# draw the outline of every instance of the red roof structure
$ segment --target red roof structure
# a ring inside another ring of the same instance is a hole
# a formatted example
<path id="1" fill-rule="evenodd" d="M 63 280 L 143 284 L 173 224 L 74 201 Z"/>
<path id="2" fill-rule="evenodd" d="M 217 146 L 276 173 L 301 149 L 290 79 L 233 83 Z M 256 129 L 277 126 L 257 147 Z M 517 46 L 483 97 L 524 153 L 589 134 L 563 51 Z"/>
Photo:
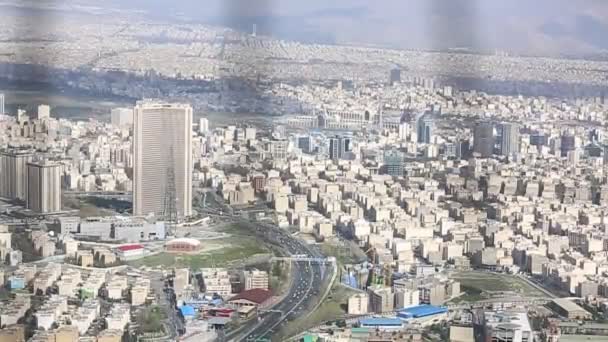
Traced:
<path id="1" fill-rule="evenodd" d="M 134 250 L 141 249 L 145 248 L 144 247 L 144 246 L 140 244 L 133 244 L 129 245 L 124 245 L 116 248 L 123 252 Z"/>
<path id="2" fill-rule="evenodd" d="M 252 289 L 244 291 L 233 297 L 227 302 L 230 302 L 240 300 L 246 300 L 260 305 L 264 303 L 273 296 L 269 290 L 261 289 Z"/>

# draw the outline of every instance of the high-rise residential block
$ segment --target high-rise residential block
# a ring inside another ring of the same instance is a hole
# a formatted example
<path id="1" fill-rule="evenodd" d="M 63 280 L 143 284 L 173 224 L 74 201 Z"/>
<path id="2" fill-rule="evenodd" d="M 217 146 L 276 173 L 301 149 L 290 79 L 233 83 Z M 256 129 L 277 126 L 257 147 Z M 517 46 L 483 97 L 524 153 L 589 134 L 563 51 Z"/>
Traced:
<path id="1" fill-rule="evenodd" d="M 390 150 L 386 150 L 384 153 L 384 165 L 383 169 L 384 173 L 394 177 L 402 177 L 404 172 L 404 158 L 403 153 L 397 150 L 394 149 Z"/>
<path id="2" fill-rule="evenodd" d="M 29 150 L 8 150 L 0 152 L 0 196 L 5 198 L 21 200 L 25 201 L 27 194 L 27 182 L 28 178 L 27 171 L 27 163 L 33 160 L 34 154 Z"/>
<path id="3" fill-rule="evenodd" d="M 492 156 L 495 142 L 494 133 L 494 128 L 492 123 L 487 122 L 483 122 L 476 125 L 474 129 L 474 146 L 473 148 L 474 152 L 479 154 L 482 158 L 486 158 Z"/>
<path id="4" fill-rule="evenodd" d="M 336 136 L 329 139 L 329 159 L 336 161 L 345 157 L 346 153 L 351 151 L 352 147 L 352 142 L 350 137 Z"/>
<path id="5" fill-rule="evenodd" d="M 193 169 L 192 154 L 192 129 L 193 111 L 191 105 L 147 100 L 137 102 L 134 111 L 134 161 L 133 184 L 133 215 L 147 215 L 152 213 L 158 216 L 168 216 L 167 210 L 174 211 L 178 217 L 190 216 L 192 212 L 192 173 Z"/>
<path id="6" fill-rule="evenodd" d="M 417 134 L 417 139 L 418 143 L 423 143 L 428 144 L 432 142 L 432 138 L 435 125 L 432 117 L 429 113 L 425 113 L 420 115 L 416 118 Z"/>
<path id="7" fill-rule="evenodd" d="M 35 212 L 42 213 L 51 213 L 61 211 L 61 172 L 62 166 L 61 164 L 48 161 L 30 162 L 27 165 L 27 198 L 26 202 L 27 208 Z"/>
<path id="8" fill-rule="evenodd" d="M 111 110 L 111 125 L 118 127 L 127 127 L 133 125 L 133 108 L 115 108 Z"/>
<path id="9" fill-rule="evenodd" d="M 37 119 L 40 120 L 49 119 L 50 117 L 50 107 L 49 105 L 41 104 L 43 105 L 39 105 L 37 111 Z"/>
<path id="10" fill-rule="evenodd" d="M 203 134 L 209 131 L 209 122 L 207 118 L 200 118 L 199 121 L 199 133 Z"/>
<path id="11" fill-rule="evenodd" d="M 501 151 L 502 156 L 512 156 L 519 153 L 519 126 L 516 124 L 510 123 L 502 124 Z"/>

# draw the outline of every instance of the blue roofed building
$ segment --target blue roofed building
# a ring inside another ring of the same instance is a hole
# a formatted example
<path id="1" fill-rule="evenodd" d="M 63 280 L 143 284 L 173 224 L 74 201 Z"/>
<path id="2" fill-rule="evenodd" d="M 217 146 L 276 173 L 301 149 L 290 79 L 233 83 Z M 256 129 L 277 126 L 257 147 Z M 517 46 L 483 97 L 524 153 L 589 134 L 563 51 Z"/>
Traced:
<path id="1" fill-rule="evenodd" d="M 404 323 L 401 319 L 397 318 L 373 317 L 375 318 L 366 318 L 359 321 L 361 328 L 370 328 L 384 330 L 401 329 L 404 327 Z"/>
<path id="2" fill-rule="evenodd" d="M 415 306 L 398 310 L 398 317 L 404 319 L 412 319 L 423 318 L 442 314 L 447 313 L 448 309 L 444 307 L 435 306 L 431 305 L 418 305 L 420 306 Z"/>
<path id="3" fill-rule="evenodd" d="M 188 305 L 184 305 L 179 308 L 183 317 L 187 320 L 189 319 L 193 319 L 195 316 L 196 312 L 193 306 Z"/>
<path id="4" fill-rule="evenodd" d="M 26 284 L 25 277 L 21 276 L 14 275 L 9 278 L 8 283 L 9 286 L 11 290 L 21 289 L 25 289 Z"/>

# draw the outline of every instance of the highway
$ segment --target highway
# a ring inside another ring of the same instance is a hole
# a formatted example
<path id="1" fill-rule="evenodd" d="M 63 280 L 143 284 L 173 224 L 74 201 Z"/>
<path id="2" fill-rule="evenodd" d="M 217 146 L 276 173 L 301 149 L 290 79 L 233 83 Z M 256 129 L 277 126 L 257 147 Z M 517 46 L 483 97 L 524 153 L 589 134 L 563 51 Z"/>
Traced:
<path id="1" fill-rule="evenodd" d="M 276 332 L 282 323 L 294 320 L 306 312 L 314 303 L 314 299 L 324 292 L 322 286 L 324 279 L 330 272 L 322 272 L 320 264 L 308 261 L 292 262 L 292 282 L 287 294 L 273 307 L 271 312 L 261 314 L 258 319 L 249 322 L 237 331 L 228 334 L 225 340 L 234 341 L 252 341 L 264 337 L 269 338 Z M 281 246 L 288 255 L 305 255 L 311 258 L 324 258 L 321 253 L 311 248 L 284 230 L 272 225 L 244 221 L 243 223 L 253 225 L 257 233 L 263 235 L 268 242 Z"/>
<path id="2" fill-rule="evenodd" d="M 308 261 L 292 262 L 291 285 L 286 295 L 266 313 L 260 313 L 257 320 L 252 320 L 246 323 L 237 330 L 228 333 L 220 338 L 221 341 L 254 341 L 262 337 L 269 338 L 277 332 L 282 324 L 294 320 L 308 312 L 325 292 L 328 285 L 325 279 L 331 272 L 323 272 L 321 264 Z M 212 193 L 206 200 L 214 200 L 218 208 L 207 207 L 199 208 L 200 213 L 225 221 L 231 221 L 249 226 L 255 233 L 266 241 L 279 247 L 289 256 L 300 255 L 309 258 L 326 258 L 321 252 L 309 246 L 283 229 L 273 224 L 249 220 L 234 214 L 233 208 L 223 203 L 222 198 L 217 198 L 217 194 Z"/>

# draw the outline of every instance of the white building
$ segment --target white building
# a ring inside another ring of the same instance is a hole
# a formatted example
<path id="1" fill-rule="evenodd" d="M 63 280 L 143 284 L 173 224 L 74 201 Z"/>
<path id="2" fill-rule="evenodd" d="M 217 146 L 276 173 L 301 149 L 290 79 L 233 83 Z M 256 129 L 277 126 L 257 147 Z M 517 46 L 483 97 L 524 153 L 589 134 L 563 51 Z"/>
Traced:
<path id="1" fill-rule="evenodd" d="M 114 108 L 111 112 L 111 125 L 118 127 L 127 127 L 133 125 L 133 108 Z"/>
<path id="2" fill-rule="evenodd" d="M 348 315 L 363 315 L 368 313 L 369 300 L 369 296 L 365 293 L 359 293 L 352 296 L 348 298 Z"/>

